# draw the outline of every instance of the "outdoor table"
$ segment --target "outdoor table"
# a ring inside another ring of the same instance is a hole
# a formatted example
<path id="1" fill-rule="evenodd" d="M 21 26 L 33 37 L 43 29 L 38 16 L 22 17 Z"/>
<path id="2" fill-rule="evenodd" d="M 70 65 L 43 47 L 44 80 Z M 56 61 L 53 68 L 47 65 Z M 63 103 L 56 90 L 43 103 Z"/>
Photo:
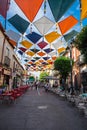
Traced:
<path id="1" fill-rule="evenodd" d="M 4 101 L 10 101 L 10 96 L 11 98 L 12 93 L 8 92 L 9 93 L 4 93 L 2 94 L 3 100 Z"/>

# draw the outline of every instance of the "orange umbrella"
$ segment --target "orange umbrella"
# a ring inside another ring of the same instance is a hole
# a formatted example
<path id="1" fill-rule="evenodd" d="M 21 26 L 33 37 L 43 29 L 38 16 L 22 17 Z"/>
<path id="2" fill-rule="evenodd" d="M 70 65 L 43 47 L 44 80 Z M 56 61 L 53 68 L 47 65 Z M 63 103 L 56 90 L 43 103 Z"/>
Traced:
<path id="1" fill-rule="evenodd" d="M 21 0 L 23 1 L 19 0 L 15 0 L 15 1 L 24 13 L 28 19 L 32 22 L 34 19 L 37 13 L 40 8 L 40 7 L 42 4 L 43 0 Z"/>
<path id="2" fill-rule="evenodd" d="M 52 56 L 52 60 L 56 60 L 57 56 Z"/>
<path id="3" fill-rule="evenodd" d="M 69 29 L 71 29 L 74 25 L 78 23 L 78 20 L 74 17 L 72 15 L 63 20 L 58 23 L 59 26 L 62 34 L 66 33 Z"/>
<path id="4" fill-rule="evenodd" d="M 41 51 L 37 53 L 39 56 L 43 56 L 47 53 Z"/>

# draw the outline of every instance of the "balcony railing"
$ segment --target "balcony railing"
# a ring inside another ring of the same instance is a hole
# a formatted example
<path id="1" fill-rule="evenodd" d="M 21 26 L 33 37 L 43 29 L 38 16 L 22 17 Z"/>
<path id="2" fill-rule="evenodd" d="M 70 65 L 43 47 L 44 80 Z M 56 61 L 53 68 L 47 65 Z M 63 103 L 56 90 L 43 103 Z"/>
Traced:
<path id="1" fill-rule="evenodd" d="M 10 58 L 7 56 L 5 56 L 4 62 L 4 66 L 5 65 L 8 67 L 10 67 Z"/>

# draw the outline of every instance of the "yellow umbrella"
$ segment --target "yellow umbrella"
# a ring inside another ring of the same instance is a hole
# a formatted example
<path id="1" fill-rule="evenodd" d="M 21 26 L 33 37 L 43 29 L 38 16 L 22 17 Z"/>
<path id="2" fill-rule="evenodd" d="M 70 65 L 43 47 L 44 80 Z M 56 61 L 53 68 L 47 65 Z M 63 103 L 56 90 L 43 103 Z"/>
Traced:
<path id="1" fill-rule="evenodd" d="M 58 49 L 58 53 L 60 53 L 66 50 L 64 49 L 66 48 L 62 47 Z"/>
<path id="2" fill-rule="evenodd" d="M 81 0 L 81 19 L 87 18 L 87 0 Z"/>
<path id="3" fill-rule="evenodd" d="M 55 32 L 48 33 L 50 34 L 45 35 L 46 40 L 50 43 L 51 43 L 55 40 L 61 36 L 61 35 L 54 31 Z"/>
<path id="4" fill-rule="evenodd" d="M 35 53 L 31 51 L 26 52 L 27 55 L 33 56 Z"/>
<path id="5" fill-rule="evenodd" d="M 29 48 L 33 45 L 32 43 L 26 40 L 23 40 L 21 43 L 22 45 L 28 49 Z"/>

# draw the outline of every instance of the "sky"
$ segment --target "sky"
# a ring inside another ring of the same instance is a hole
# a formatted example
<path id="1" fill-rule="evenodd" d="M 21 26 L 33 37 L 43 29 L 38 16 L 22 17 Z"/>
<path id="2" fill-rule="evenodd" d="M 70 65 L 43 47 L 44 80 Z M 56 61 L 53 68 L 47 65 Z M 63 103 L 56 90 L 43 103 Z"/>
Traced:
<path id="1" fill-rule="evenodd" d="M 71 31 L 72 29 L 78 31 L 79 33 L 81 29 L 80 22 L 80 9 L 79 0 L 76 0 L 72 6 L 67 10 L 69 11 L 66 11 L 66 12 L 61 18 L 58 22 L 61 21 L 71 15 L 72 15 L 79 21 L 78 24 L 77 24 L 71 29 L 67 32 L 67 33 Z M 15 2 L 14 0 L 11 0 L 10 5 L 10 7 L 7 13 L 7 20 L 10 18 L 16 14 L 17 14 L 26 20 L 30 22 L 26 17 L 24 14 Z M 34 31 L 38 33 L 39 35 L 40 33 L 37 29 L 33 24 L 33 23 L 39 19 L 44 16 L 44 10 L 43 12 L 44 8 L 44 4 L 43 3 L 37 14 L 32 24 L 32 31 Z M 46 12 L 45 16 L 49 18 L 51 21 L 55 22 L 55 20 L 52 13 L 49 5 L 47 1 L 46 6 Z M 8 31 L 10 29 L 14 30 L 16 32 L 21 35 L 9 22 L 8 24 L 8 20 L 7 22 L 6 31 Z M 20 54 L 17 53 L 17 54 L 20 58 L 21 59 L 21 63 L 23 64 L 25 63 L 23 59 L 26 57 L 28 57 L 24 54 L 21 58 Z M 30 26 L 29 26 L 24 34 L 24 38 L 28 40 L 25 36 L 25 35 L 30 33 Z M 87 25 L 87 18 L 82 21 L 82 25 L 83 27 Z M 54 25 L 47 33 L 54 31 L 56 29 L 56 25 Z M 22 36 L 19 41 L 18 47 L 21 47 L 20 42 L 22 40 Z M 0 17 L 0 21 L 3 25 L 4 21 L 3 23 L 3 19 L 4 18 Z M 58 27 L 58 32 L 61 33 L 60 29 Z M 63 38 L 64 44 L 66 47 L 66 44 L 64 40 Z M 42 40 L 41 38 L 40 40 Z"/>

